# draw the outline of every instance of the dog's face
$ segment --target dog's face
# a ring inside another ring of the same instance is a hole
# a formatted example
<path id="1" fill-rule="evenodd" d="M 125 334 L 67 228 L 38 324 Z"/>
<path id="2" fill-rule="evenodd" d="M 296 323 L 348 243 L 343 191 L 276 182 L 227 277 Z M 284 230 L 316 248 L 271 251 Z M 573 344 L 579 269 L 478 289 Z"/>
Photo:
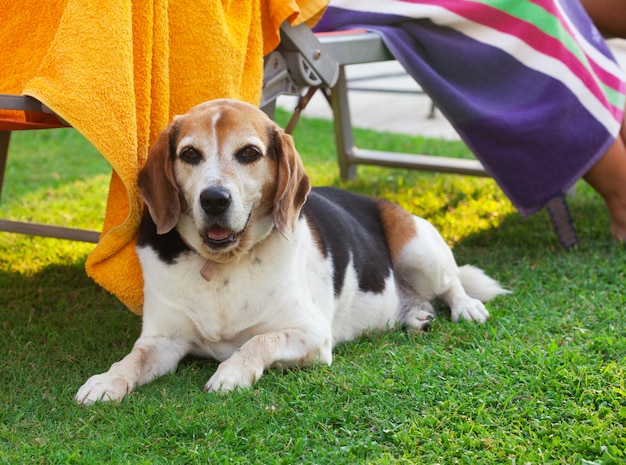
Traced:
<path id="1" fill-rule="evenodd" d="M 146 164 L 139 175 L 138 186 L 159 234 L 164 234 L 176 227 L 185 243 L 204 257 L 215 262 L 228 262 L 244 254 L 276 227 L 286 238 L 291 235 L 297 222 L 300 210 L 310 189 L 310 183 L 290 136 L 286 134 L 259 109 L 243 102 L 223 99 L 206 102 L 197 106 L 184 115 L 177 117 L 161 134 L 150 150 Z"/>

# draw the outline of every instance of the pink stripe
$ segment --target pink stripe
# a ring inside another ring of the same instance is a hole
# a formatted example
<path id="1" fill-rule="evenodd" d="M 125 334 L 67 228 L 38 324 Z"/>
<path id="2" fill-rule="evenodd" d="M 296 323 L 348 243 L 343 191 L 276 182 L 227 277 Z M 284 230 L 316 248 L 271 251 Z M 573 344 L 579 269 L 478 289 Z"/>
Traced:
<path id="1" fill-rule="evenodd" d="M 516 36 L 521 40 L 545 55 L 550 56 L 562 62 L 577 76 L 583 81 L 588 89 L 602 102 L 606 101 L 604 94 L 594 79 L 589 75 L 588 71 L 576 58 L 570 51 L 563 47 L 560 41 L 546 34 L 533 24 L 519 19 L 502 11 L 487 5 L 479 5 L 483 8 L 477 8 L 478 4 L 474 3 L 469 4 L 455 0 L 401 0 L 409 3 L 422 4 L 427 4 L 442 7 L 473 22 L 507 34 Z"/>

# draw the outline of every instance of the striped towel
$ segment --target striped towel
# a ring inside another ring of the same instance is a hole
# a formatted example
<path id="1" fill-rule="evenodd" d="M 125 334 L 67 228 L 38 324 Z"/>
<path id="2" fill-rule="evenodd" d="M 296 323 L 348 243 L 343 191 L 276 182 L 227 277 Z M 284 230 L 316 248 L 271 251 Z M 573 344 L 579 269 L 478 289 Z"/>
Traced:
<path id="1" fill-rule="evenodd" d="M 603 39 L 577 0 L 333 0 L 315 31 L 365 29 L 379 33 L 395 57 L 424 89 L 522 214 L 532 214 L 566 191 L 601 157 L 616 138 L 622 122 L 626 88 L 624 76 Z"/>

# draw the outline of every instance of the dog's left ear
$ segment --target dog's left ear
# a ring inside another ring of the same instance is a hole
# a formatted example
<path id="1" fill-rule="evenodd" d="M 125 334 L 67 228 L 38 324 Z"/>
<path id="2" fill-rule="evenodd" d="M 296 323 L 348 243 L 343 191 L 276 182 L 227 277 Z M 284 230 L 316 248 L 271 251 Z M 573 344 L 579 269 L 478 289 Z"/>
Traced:
<path id="1" fill-rule="evenodd" d="M 273 212 L 275 225 L 279 232 L 288 239 L 292 236 L 297 224 L 302 206 L 305 202 L 311 187 L 310 180 L 304 169 L 300 156 L 296 150 L 292 137 L 278 128 L 274 134 L 278 160 L 277 189 L 274 201 L 274 208 Z"/>
<path id="2" fill-rule="evenodd" d="M 175 132 L 175 123 L 172 123 L 162 131 L 155 143 L 150 147 L 146 163 L 138 175 L 138 188 L 151 216 L 157 227 L 157 234 L 165 234 L 174 228 L 178 221 L 181 208 L 178 189 L 173 172 L 173 155 L 170 151 L 170 140 Z"/>

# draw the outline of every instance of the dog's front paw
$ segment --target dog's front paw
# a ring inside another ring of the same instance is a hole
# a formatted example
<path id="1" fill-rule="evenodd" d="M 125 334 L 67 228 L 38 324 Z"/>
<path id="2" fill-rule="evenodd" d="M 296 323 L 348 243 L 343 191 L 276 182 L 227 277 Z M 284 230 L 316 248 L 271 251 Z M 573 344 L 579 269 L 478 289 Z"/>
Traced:
<path id="1" fill-rule="evenodd" d="M 74 398 L 81 406 L 93 404 L 98 401 L 120 401 L 129 393 L 132 388 L 129 382 L 122 377 L 111 375 L 107 373 L 91 376 L 87 381 L 79 390 Z"/>
<path id="2" fill-rule="evenodd" d="M 227 392 L 252 386 L 262 375 L 263 370 L 255 370 L 233 361 L 227 360 L 219 365 L 216 371 L 205 385 L 203 389 L 209 392 L 216 391 Z"/>
<path id="3" fill-rule="evenodd" d="M 466 321 L 476 321 L 480 323 L 484 323 L 489 318 L 489 314 L 483 303 L 476 299 L 468 297 L 469 298 L 463 300 L 452 307 L 451 312 L 452 321 L 458 322 L 461 318 Z"/>

